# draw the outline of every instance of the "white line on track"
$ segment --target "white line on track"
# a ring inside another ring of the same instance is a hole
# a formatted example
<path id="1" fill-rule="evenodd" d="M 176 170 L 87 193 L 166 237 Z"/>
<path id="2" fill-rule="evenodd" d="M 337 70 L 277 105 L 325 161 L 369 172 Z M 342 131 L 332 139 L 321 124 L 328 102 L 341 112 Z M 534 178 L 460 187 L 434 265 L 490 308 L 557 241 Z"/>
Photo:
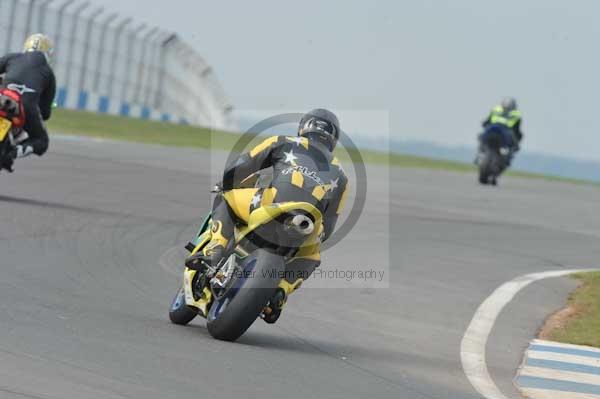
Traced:
<path id="1" fill-rule="evenodd" d="M 486 347 L 489 336 L 499 315 L 506 305 L 510 303 L 517 293 L 532 283 L 543 279 L 559 277 L 576 273 L 596 271 L 599 269 L 574 269 L 570 270 L 564 270 L 535 273 L 521 276 L 498 287 L 478 308 L 461 342 L 461 359 L 464 372 L 475 390 L 487 399 L 508 399 L 498 388 L 491 377 L 486 362 Z"/>

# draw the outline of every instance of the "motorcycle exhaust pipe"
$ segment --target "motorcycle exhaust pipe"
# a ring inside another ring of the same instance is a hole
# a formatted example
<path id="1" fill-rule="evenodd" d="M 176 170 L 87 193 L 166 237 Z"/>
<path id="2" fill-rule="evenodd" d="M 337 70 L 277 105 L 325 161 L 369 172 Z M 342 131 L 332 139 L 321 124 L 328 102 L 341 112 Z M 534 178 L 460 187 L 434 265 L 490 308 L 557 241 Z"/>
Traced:
<path id="1" fill-rule="evenodd" d="M 313 233 L 315 228 L 314 222 L 307 216 L 300 214 L 289 218 L 286 224 L 289 229 L 293 230 L 301 235 L 307 236 Z"/>

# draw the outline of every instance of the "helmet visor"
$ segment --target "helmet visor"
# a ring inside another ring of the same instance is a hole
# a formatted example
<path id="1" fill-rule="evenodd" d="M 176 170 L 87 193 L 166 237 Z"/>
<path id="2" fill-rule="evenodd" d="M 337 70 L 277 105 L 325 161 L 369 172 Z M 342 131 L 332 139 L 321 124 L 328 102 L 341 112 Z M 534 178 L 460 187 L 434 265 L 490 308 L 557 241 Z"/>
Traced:
<path id="1" fill-rule="evenodd" d="M 325 134 L 333 138 L 337 137 L 337 131 L 335 126 L 329 122 L 315 117 L 307 120 L 304 123 L 300 128 L 300 134 L 303 135 L 309 133 L 318 133 Z"/>

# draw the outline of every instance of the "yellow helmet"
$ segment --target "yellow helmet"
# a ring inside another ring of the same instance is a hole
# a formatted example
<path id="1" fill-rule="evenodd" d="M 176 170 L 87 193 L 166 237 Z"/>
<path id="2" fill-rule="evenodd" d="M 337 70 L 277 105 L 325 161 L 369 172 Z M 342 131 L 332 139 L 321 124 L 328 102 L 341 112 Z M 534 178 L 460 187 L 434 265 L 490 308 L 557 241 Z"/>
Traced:
<path id="1" fill-rule="evenodd" d="M 43 53 L 47 60 L 50 64 L 53 55 L 54 47 L 52 40 L 44 34 L 38 34 L 40 33 L 29 36 L 26 40 L 24 46 L 23 51 L 26 52 L 38 51 Z"/>

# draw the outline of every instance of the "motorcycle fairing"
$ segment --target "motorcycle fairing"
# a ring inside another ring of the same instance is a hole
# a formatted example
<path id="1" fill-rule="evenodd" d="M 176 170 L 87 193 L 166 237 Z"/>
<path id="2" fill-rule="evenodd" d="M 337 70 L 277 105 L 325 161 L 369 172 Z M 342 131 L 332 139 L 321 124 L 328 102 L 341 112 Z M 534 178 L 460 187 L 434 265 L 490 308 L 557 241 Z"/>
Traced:
<path id="1" fill-rule="evenodd" d="M 303 248 L 307 246 L 318 244 L 318 237 L 322 231 L 322 214 L 316 207 L 309 203 L 290 201 L 291 202 L 275 203 L 261 207 L 253 211 L 248 218 L 248 224 L 235 229 L 235 242 L 238 243 L 245 237 L 257 228 L 284 214 L 297 210 L 305 211 L 313 217 L 315 225 L 319 226 L 312 235 L 308 237 Z M 210 227 L 210 217 L 203 223 L 203 227 L 199 232 L 198 237 L 195 243 L 196 247 L 192 250 L 192 255 L 198 253 L 211 239 L 212 235 Z"/>
<path id="2" fill-rule="evenodd" d="M 240 242 L 245 237 L 254 230 L 260 226 L 264 225 L 280 216 L 296 210 L 301 210 L 311 215 L 315 226 L 318 226 L 305 242 L 307 245 L 318 243 L 318 235 L 322 229 L 322 214 L 316 207 L 309 203 L 303 202 L 290 201 L 290 202 L 275 203 L 258 208 L 251 213 L 246 226 L 242 226 L 236 236 L 236 242 Z"/>
<path id="3" fill-rule="evenodd" d="M 285 202 L 283 203 L 276 203 L 261 207 L 255 210 L 250 214 L 247 225 L 235 228 L 235 244 L 239 243 L 246 236 L 259 227 L 268 223 L 280 216 L 293 211 L 300 210 L 305 212 L 312 216 L 315 224 L 318 228 L 308 237 L 298 253 L 299 257 L 307 258 L 320 257 L 317 249 L 320 243 L 319 237 L 323 229 L 321 212 L 310 203 L 302 202 Z M 195 298 L 193 286 L 197 271 L 185 267 L 183 287 L 186 305 L 197 308 L 203 317 L 207 317 L 214 297 L 209 287 L 204 287 L 202 297 L 198 299 Z M 203 223 L 195 241 L 196 246 L 192 252 L 192 256 L 200 251 L 211 241 L 210 216 Z M 302 279 L 297 280 L 293 285 L 282 279 L 279 286 L 288 294 L 299 288 L 303 281 Z M 236 256 L 243 258 L 249 254 L 239 246 L 235 248 Z"/>
<path id="4" fill-rule="evenodd" d="M 201 312 L 204 317 L 207 315 L 209 306 L 212 301 L 212 293 L 208 287 L 203 287 L 203 294 L 200 299 L 196 300 L 193 291 L 193 281 L 198 271 L 186 268 L 184 272 L 184 281 L 183 285 L 185 297 L 185 301 L 187 305 L 195 307 Z"/>

